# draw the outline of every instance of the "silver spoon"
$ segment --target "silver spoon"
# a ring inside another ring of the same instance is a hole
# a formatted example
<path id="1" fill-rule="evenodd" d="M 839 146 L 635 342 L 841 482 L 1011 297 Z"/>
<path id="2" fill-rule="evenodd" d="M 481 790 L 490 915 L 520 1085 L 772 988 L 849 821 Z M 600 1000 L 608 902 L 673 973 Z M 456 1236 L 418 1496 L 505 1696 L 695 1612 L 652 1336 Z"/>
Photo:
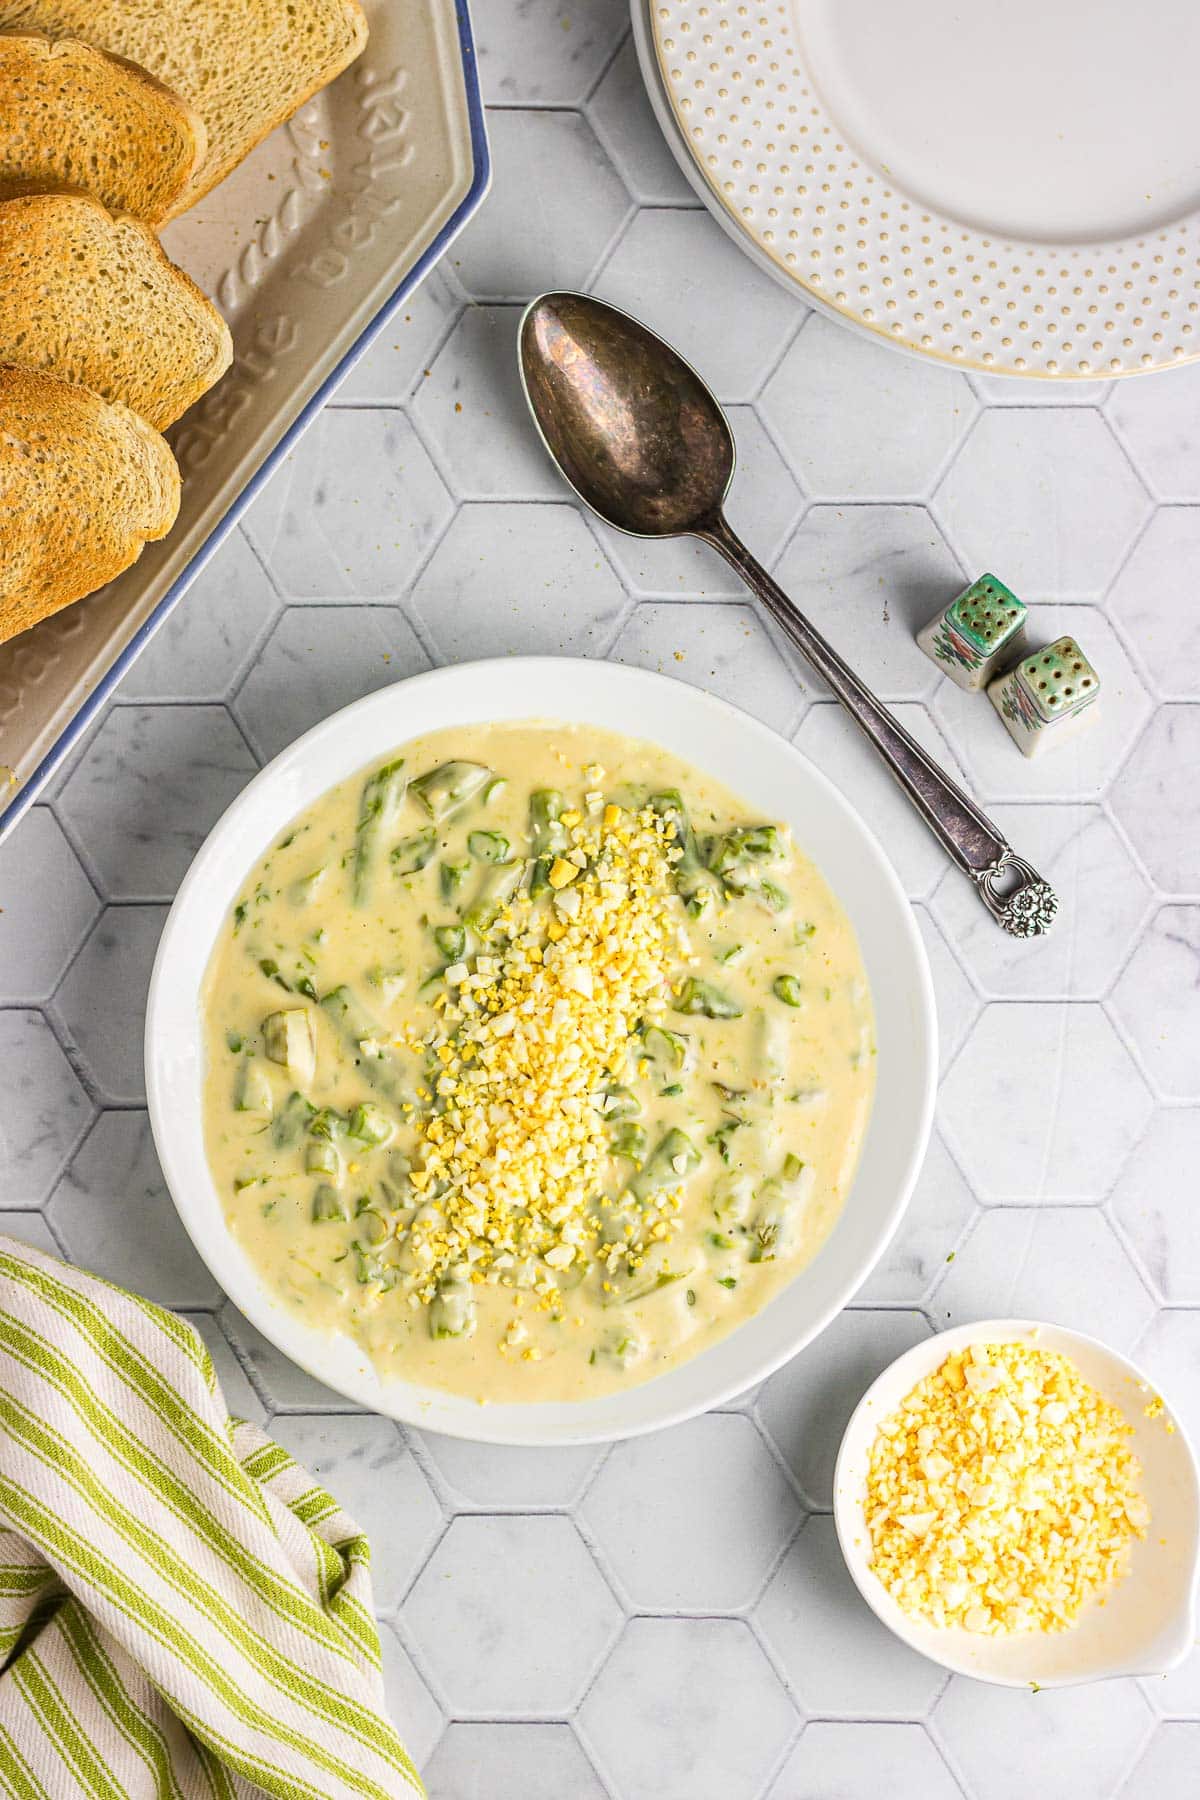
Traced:
<path id="1" fill-rule="evenodd" d="M 734 438 L 721 407 L 693 369 L 668 345 L 632 316 L 589 296 L 552 291 L 531 302 L 520 323 L 519 362 L 525 394 L 545 446 L 578 496 L 607 523 L 628 534 L 649 539 L 691 534 L 712 546 L 728 561 L 844 705 L 953 861 L 970 877 L 987 909 L 1007 932 L 1025 939 L 1048 930 L 1059 905 L 1052 890 L 972 801 L 913 740 L 764 570 L 729 526 L 721 509 L 736 465 Z"/>

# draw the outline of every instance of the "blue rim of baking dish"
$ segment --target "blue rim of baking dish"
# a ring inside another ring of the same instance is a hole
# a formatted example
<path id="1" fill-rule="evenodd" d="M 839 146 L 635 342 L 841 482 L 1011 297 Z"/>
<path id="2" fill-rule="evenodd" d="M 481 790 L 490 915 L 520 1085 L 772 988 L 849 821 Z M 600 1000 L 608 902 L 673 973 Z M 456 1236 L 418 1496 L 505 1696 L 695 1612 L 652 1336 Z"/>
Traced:
<path id="1" fill-rule="evenodd" d="M 0 813 L 0 840 L 15 826 L 106 702 L 140 652 L 227 537 L 291 448 L 412 292 L 438 262 L 448 246 L 476 210 L 487 192 L 492 171 L 468 0 L 455 0 L 473 163 L 472 183 L 457 208 L 262 462 L 153 611 L 84 700 L 31 775 L 18 786 L 9 804 Z"/>

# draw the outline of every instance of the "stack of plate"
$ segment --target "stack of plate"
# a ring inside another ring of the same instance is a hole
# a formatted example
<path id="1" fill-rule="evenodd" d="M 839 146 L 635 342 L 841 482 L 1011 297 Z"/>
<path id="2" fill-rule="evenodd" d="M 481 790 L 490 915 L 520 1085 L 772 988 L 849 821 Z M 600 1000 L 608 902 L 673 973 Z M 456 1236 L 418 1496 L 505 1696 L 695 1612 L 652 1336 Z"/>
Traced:
<path id="1" fill-rule="evenodd" d="M 671 147 L 710 211 L 759 265 L 819 307 L 906 349 L 998 374 L 1086 380 L 1166 367 L 1200 356 L 1200 146 L 1192 71 L 1200 65 L 1200 8 L 1191 0 L 1148 0 L 1133 18 L 1123 0 L 1091 0 L 1087 8 L 1045 6 L 1044 0 L 924 0 L 917 15 L 892 0 L 632 0 L 635 38 L 650 97 Z"/>

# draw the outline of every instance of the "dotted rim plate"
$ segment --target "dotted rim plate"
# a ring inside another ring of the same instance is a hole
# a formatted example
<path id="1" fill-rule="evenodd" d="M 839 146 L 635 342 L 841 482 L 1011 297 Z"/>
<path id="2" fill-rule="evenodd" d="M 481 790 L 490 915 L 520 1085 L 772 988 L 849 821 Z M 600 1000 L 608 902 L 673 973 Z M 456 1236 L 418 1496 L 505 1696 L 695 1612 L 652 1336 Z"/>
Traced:
<path id="1" fill-rule="evenodd" d="M 843 141 L 811 78 L 789 0 L 752 4 L 721 0 L 648 0 L 648 20 L 666 106 L 709 193 L 760 260 L 818 305 L 907 350 L 982 372 L 1059 380 L 1109 378 L 1175 366 L 1200 358 L 1200 215 L 1193 213 L 1138 236 L 1096 244 L 1023 243 L 975 230 L 907 196 Z"/>

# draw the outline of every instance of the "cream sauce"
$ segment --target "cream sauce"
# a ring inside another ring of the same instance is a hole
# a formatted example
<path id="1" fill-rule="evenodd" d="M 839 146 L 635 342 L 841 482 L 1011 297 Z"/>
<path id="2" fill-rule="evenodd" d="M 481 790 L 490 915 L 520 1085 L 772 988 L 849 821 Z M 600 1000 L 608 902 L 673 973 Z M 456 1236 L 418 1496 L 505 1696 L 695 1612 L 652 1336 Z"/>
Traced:
<path id="1" fill-rule="evenodd" d="M 503 849 L 530 885 L 530 792 L 555 789 L 590 830 L 608 802 L 624 802 L 630 819 L 648 795 L 678 789 L 700 846 L 762 821 L 728 790 L 657 746 L 574 725 L 531 724 L 455 728 L 401 746 L 402 772 L 368 790 L 381 802 L 363 835 L 358 830 L 371 769 L 332 789 L 289 827 L 253 870 L 212 954 L 202 1000 L 206 1029 L 205 1130 L 209 1162 L 232 1230 L 274 1293 L 315 1328 L 352 1337 L 381 1372 L 488 1401 L 576 1400 L 643 1381 L 696 1354 L 761 1309 L 819 1250 L 844 1202 L 856 1165 L 874 1086 L 872 1012 L 865 974 L 851 926 L 819 873 L 780 831 L 766 859 L 725 858 L 739 893 L 705 872 L 695 879 L 710 901 L 696 918 L 668 883 L 659 902 L 678 946 L 676 967 L 650 1013 L 685 1046 L 683 1070 L 650 1062 L 632 1040 L 636 1116 L 605 1122 L 646 1136 L 638 1161 L 614 1154 L 605 1163 L 604 1218 L 627 1216 L 627 1185 L 668 1130 L 682 1132 L 700 1159 L 694 1170 L 672 1160 L 669 1193 L 642 1203 L 670 1217 L 670 1244 L 654 1246 L 642 1272 L 666 1271 L 654 1288 L 624 1265 L 611 1282 L 597 1258 L 621 1254 L 593 1237 L 559 1270 L 537 1257 L 466 1269 L 447 1306 L 432 1309 L 414 1294 L 415 1211 L 432 1199 L 411 1186 L 422 1159 L 417 1122 L 430 1111 L 425 1041 L 443 1027 L 448 981 L 486 949 L 467 929 L 463 955 L 455 956 L 458 926 L 496 870 L 484 857 Z M 457 759 L 485 765 L 504 785 L 486 785 L 446 820 L 431 819 L 412 781 Z M 732 1001 L 737 1018 L 676 1010 L 681 980 L 690 976 Z M 560 917 L 552 887 L 524 915 L 535 930 Z M 431 1320 L 461 1324 L 464 1303 L 474 1326 L 461 1336 L 432 1336 Z"/>

